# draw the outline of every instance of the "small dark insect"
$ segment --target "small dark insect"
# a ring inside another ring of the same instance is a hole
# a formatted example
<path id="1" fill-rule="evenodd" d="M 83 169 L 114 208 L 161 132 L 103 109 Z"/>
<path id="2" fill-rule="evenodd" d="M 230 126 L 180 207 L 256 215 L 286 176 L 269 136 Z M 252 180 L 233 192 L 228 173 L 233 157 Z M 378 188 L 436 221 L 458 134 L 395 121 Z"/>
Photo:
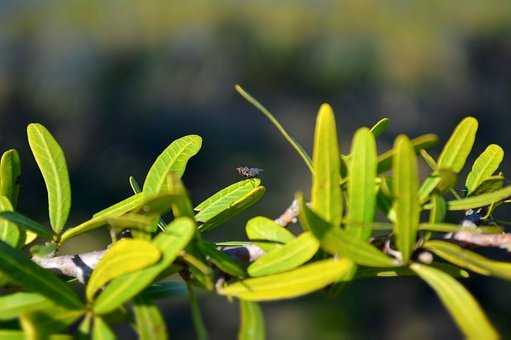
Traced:
<path id="1" fill-rule="evenodd" d="M 236 169 L 239 174 L 244 177 L 249 178 L 256 177 L 260 175 L 264 170 L 259 168 L 250 168 L 245 166 L 243 167 L 237 167 Z"/>
<path id="2" fill-rule="evenodd" d="M 118 237 L 119 239 L 128 238 L 132 238 L 132 236 L 131 229 L 127 228 L 126 228 L 119 232 Z"/>

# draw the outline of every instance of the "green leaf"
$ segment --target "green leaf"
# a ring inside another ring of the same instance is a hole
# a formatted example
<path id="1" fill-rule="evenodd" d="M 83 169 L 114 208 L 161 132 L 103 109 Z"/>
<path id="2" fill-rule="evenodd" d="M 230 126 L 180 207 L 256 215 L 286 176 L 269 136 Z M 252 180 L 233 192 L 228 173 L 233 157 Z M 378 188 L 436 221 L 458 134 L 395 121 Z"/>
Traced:
<path id="1" fill-rule="evenodd" d="M 113 280 L 96 299 L 93 305 L 93 310 L 98 314 L 103 314 L 111 312 L 137 294 L 154 281 L 158 276 L 162 272 L 169 267 L 181 251 L 190 241 L 196 230 L 195 224 L 190 218 L 180 217 L 169 224 L 164 232 L 159 233 L 153 241 L 153 244 L 161 250 L 162 257 L 158 263 L 148 268 L 132 273 L 124 275 Z"/>
<path id="2" fill-rule="evenodd" d="M 117 339 L 115 335 L 109 327 L 107 323 L 101 318 L 99 317 L 95 317 L 94 320 L 93 325 L 92 336 L 92 340 L 112 340 Z"/>
<path id="3" fill-rule="evenodd" d="M 0 338 L 4 340 L 26 340 L 25 333 L 22 331 L 6 329 L 0 329 Z"/>
<path id="4" fill-rule="evenodd" d="M 167 298 L 169 297 L 182 296 L 186 295 L 187 290 L 186 289 L 186 285 L 181 282 L 171 281 L 162 282 L 154 283 L 142 291 L 139 296 L 141 296 L 146 299 L 153 300 L 157 300 Z"/>
<path id="5" fill-rule="evenodd" d="M 57 142 L 47 129 L 41 124 L 32 123 L 28 125 L 27 130 L 29 144 L 44 179 L 48 195 L 48 203 L 50 223 L 53 229 L 56 233 L 60 233 L 66 223 L 69 213 L 71 205 L 71 190 L 67 166 L 63 151 Z"/>
<path id="6" fill-rule="evenodd" d="M 501 175 L 497 175 L 495 176 L 491 176 L 482 181 L 478 187 L 472 192 L 471 196 L 481 195 L 482 194 L 496 191 L 502 189 L 504 185 L 505 178 Z"/>
<path id="7" fill-rule="evenodd" d="M 168 339 L 165 322 L 156 304 L 150 300 L 141 296 L 137 296 L 134 300 L 133 308 L 135 317 L 137 332 L 140 340 L 164 340 Z"/>
<path id="8" fill-rule="evenodd" d="M 176 197 L 176 198 L 172 203 L 171 207 L 174 217 L 188 217 L 194 219 L 194 214 L 191 201 L 189 197 L 188 193 L 183 183 L 179 177 L 175 173 L 171 172 L 168 177 L 167 183 L 168 187 L 168 192 Z"/>
<path id="9" fill-rule="evenodd" d="M 247 270 L 250 276 L 263 276 L 287 271 L 295 268 L 307 262 L 315 255 L 319 248 L 319 243 L 312 233 L 308 232 L 304 232 L 298 237 L 290 241 L 282 247 L 273 250 L 260 257 L 249 266 Z"/>
<path id="10" fill-rule="evenodd" d="M 202 138 L 197 135 L 189 135 L 180 138 L 172 142 L 157 158 L 151 167 L 144 182 L 143 188 L 143 192 L 147 194 L 157 194 L 164 189 L 168 174 L 173 171 L 178 177 L 182 177 L 189 159 L 198 153 L 202 145 Z"/>
<path id="11" fill-rule="evenodd" d="M 413 146 L 416 153 L 418 153 L 420 150 L 427 149 L 437 144 L 438 140 L 438 136 L 431 134 L 426 134 L 411 140 Z M 379 174 L 389 170 L 392 166 L 392 160 L 394 156 L 395 150 L 391 149 L 378 156 L 377 161 L 378 159 L 377 173 Z"/>
<path id="12" fill-rule="evenodd" d="M 22 228 L 26 229 L 27 231 L 31 231 L 35 233 L 40 236 L 50 239 L 52 238 L 51 232 L 44 226 L 19 213 L 12 211 L 4 211 L 0 213 L 0 219 L 11 222 Z"/>
<path id="13" fill-rule="evenodd" d="M 45 308 L 34 311 L 29 313 L 31 316 L 32 322 L 37 325 L 38 329 L 45 331 L 48 333 L 55 333 L 64 331 L 71 325 L 76 322 L 79 318 L 83 316 L 84 312 L 83 306 L 80 310 L 72 310 L 64 308 L 58 305 L 52 305 Z"/>
<path id="14" fill-rule="evenodd" d="M 36 311 L 41 309 L 45 309 L 49 307 L 55 305 L 45 297 L 41 295 L 36 293 L 23 292 L 19 292 L 8 295 L 0 296 L 0 320 L 8 320 L 18 318 L 21 314 Z"/>
<path id="15" fill-rule="evenodd" d="M 196 334 L 198 340 L 208 340 L 208 333 L 203 320 L 200 309 L 198 301 L 193 287 L 189 284 L 187 284 L 189 300 L 190 305 L 192 314 L 192 319 L 194 326 Z"/>
<path id="16" fill-rule="evenodd" d="M 375 139 L 372 133 L 366 128 L 362 128 L 356 132 L 353 140 L 351 153 L 352 157 L 350 165 L 348 185 L 348 222 L 345 229 L 349 236 L 364 239 L 368 239 L 371 234 L 370 222 L 373 222 L 376 204 L 376 185 L 375 187 L 377 159 Z"/>
<path id="17" fill-rule="evenodd" d="M 486 258 L 474 252 L 465 249 L 455 244 L 443 241 L 428 241 L 422 246 L 446 260 L 456 265 L 483 275 L 499 277 L 504 279 L 511 280 L 511 263 L 495 261 Z"/>
<path id="18" fill-rule="evenodd" d="M 14 208 L 17 206 L 18 196 L 19 196 L 20 184 L 19 182 L 21 174 L 21 168 L 20 159 L 18 153 L 14 148 L 3 153 L 0 162 L 0 195 L 8 198 Z"/>
<path id="19" fill-rule="evenodd" d="M 0 240 L 0 271 L 13 281 L 14 281 L 28 290 L 37 292 L 47 297 L 56 303 L 69 308 L 81 308 L 82 304 L 74 291 L 67 285 L 51 272 L 40 267 L 28 258 L 20 251 L 13 248 Z"/>
<path id="20" fill-rule="evenodd" d="M 92 273 L 87 285 L 86 294 L 88 300 L 92 300 L 96 292 L 107 283 L 116 278 L 126 274 L 141 270 L 157 262 L 161 256 L 160 250 L 154 245 L 149 242 L 143 240 L 129 239 L 122 239 L 113 244 L 105 253 L 97 264 Z"/>
<path id="21" fill-rule="evenodd" d="M 287 243 L 295 238 L 293 234 L 285 228 L 278 224 L 272 220 L 261 216 L 252 218 L 248 221 L 245 228 L 248 239 L 254 241 L 264 241 L 262 242 L 253 242 L 266 252 L 279 247 Z"/>
<path id="22" fill-rule="evenodd" d="M 490 144 L 485 150 L 476 160 L 473 165 L 471 170 L 467 177 L 465 185 L 468 191 L 467 195 L 472 194 L 479 186 L 482 182 L 491 176 L 496 172 L 504 158 L 504 152 L 500 146 L 494 144 Z"/>
<path id="23" fill-rule="evenodd" d="M 466 232 L 481 233 L 502 233 L 503 229 L 498 226 L 479 226 L 476 228 L 468 228 L 464 226 L 459 224 L 437 223 L 422 223 L 419 227 L 420 230 L 426 230 L 438 232 L 446 232 L 448 233 L 462 231 Z"/>
<path id="24" fill-rule="evenodd" d="M 240 300 L 240 329 L 238 335 L 238 340 L 263 340 L 266 338 L 264 321 L 264 317 L 261 309 L 258 303 L 247 301 Z"/>
<path id="25" fill-rule="evenodd" d="M 321 248 L 327 252 L 334 255 L 342 255 L 347 257 L 358 264 L 367 266 L 384 267 L 393 267 L 397 265 L 395 261 L 384 254 L 374 246 L 363 240 L 354 238 L 337 228 L 326 222 L 307 206 L 304 201 L 302 195 L 298 194 L 297 199 L 300 213 L 299 215 L 300 223 L 306 225 L 308 230 L 311 230 L 315 237 L 319 240 Z"/>
<path id="26" fill-rule="evenodd" d="M 261 199 L 265 192 L 265 187 L 259 186 L 254 189 L 242 197 L 235 201 L 226 209 L 220 212 L 214 216 L 203 222 L 204 223 L 198 227 L 201 232 L 212 230 L 226 221 L 240 213 L 256 203 Z M 200 212 L 195 217 L 199 216 Z"/>
<path id="27" fill-rule="evenodd" d="M 447 212 L 447 204 L 443 196 L 437 194 L 433 194 L 431 198 L 431 204 L 432 206 L 429 215 L 429 223 L 432 224 L 443 222 L 446 214 Z"/>
<path id="28" fill-rule="evenodd" d="M 341 182 L 340 171 L 340 154 L 334 115 L 331 107 L 327 104 L 323 104 L 320 108 L 317 118 L 314 137 L 313 164 L 314 170 L 311 193 L 311 208 L 321 217 L 336 227 L 340 226 L 342 215 L 342 206 L 340 182 Z"/>
<path id="29" fill-rule="evenodd" d="M 352 261 L 346 258 L 340 259 L 331 259 L 315 262 L 287 272 L 263 277 L 246 279 L 223 287 L 218 290 L 219 295 L 233 296 L 248 301 L 264 301 L 291 298 L 307 294 L 325 287 L 331 284 L 343 279 L 346 274 L 351 272 L 354 265 Z"/>
<path id="30" fill-rule="evenodd" d="M 371 127 L 370 132 L 374 135 L 372 136 L 377 137 L 381 135 L 382 133 L 386 131 L 389 125 L 390 121 L 388 118 L 382 118 L 382 119 L 378 121 L 375 125 Z"/>
<path id="31" fill-rule="evenodd" d="M 131 228 L 148 232 L 155 232 L 160 218 L 158 214 L 147 215 L 143 215 L 135 213 L 128 213 L 121 216 L 112 217 L 108 217 L 105 222 L 113 228 L 118 230 L 120 229 Z"/>
<path id="32" fill-rule="evenodd" d="M 5 242 L 12 247 L 17 247 L 21 237 L 20 231 L 17 225 L 6 219 L 0 219 L 0 240 Z M 9 212 L 13 210 L 11 203 L 8 198 L 4 196 L 0 196 L 0 212 Z"/>
<path id="33" fill-rule="evenodd" d="M 301 145 L 291 136 L 288 133 L 282 126 L 276 118 L 258 101 L 249 94 L 239 85 L 235 85 L 236 91 L 251 104 L 258 109 L 261 113 L 267 117 L 270 121 L 277 129 L 289 144 L 291 145 L 304 161 L 311 173 L 315 172 L 313 170 L 312 162 L 310 157 Z"/>
<path id="34" fill-rule="evenodd" d="M 421 264 L 413 263 L 410 268 L 413 270 L 435 290 L 444 305 L 450 313 L 457 325 L 467 338 L 474 339 L 499 339 L 498 334 L 491 324 L 475 299 L 462 285 L 449 275 L 439 270 Z"/>
<path id="35" fill-rule="evenodd" d="M 416 155 L 411 143 L 406 136 L 402 135 L 397 138 L 394 148 L 396 151 L 393 162 L 393 187 L 395 202 L 396 221 L 394 225 L 394 232 L 396 236 L 396 245 L 402 256 L 403 263 L 407 263 L 413 250 L 416 240 L 416 234 L 418 229 L 420 214 L 420 206 L 418 194 L 418 172 Z"/>
<path id="36" fill-rule="evenodd" d="M 465 117 L 458 125 L 444 147 L 438 159 L 438 168 L 450 169 L 457 173 L 461 171 L 473 146 L 478 127 L 478 121 L 472 117 Z"/>
<path id="37" fill-rule="evenodd" d="M 105 217 L 106 216 L 113 217 L 120 216 L 135 209 L 140 206 L 142 201 L 147 197 L 142 193 L 137 193 L 113 205 L 94 214 L 93 218 Z"/>
<path id="38" fill-rule="evenodd" d="M 511 185 L 502 189 L 496 191 L 483 194 L 477 196 L 473 196 L 466 198 L 456 200 L 452 200 L 448 202 L 448 210 L 465 210 L 478 208 L 490 205 L 504 200 L 511 197 Z"/>
<path id="39" fill-rule="evenodd" d="M 261 185 L 261 180 L 257 178 L 249 178 L 251 179 L 246 179 L 233 184 L 219 191 L 211 196 L 194 208 L 194 210 L 199 212 L 195 217 L 198 222 L 206 222 L 231 206 L 237 201 Z"/>
<path id="40" fill-rule="evenodd" d="M 243 278 L 247 276 L 243 267 L 241 263 L 223 252 L 216 249 L 215 245 L 207 242 L 202 241 L 197 243 L 198 247 L 203 255 L 211 262 L 223 272 L 235 277 Z"/>

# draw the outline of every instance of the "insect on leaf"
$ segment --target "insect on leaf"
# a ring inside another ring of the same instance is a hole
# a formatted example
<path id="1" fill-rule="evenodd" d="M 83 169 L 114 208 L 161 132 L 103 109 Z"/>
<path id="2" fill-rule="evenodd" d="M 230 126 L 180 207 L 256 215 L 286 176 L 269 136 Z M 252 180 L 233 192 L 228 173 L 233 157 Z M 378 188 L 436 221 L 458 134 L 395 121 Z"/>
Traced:
<path id="1" fill-rule="evenodd" d="M 88 282 L 86 292 L 88 300 L 92 300 L 96 292 L 108 282 L 122 275 L 140 270 L 157 262 L 161 256 L 160 250 L 155 246 L 149 242 L 143 240 L 127 239 L 122 239 L 115 243 L 107 250 L 94 269 Z"/>
<path id="2" fill-rule="evenodd" d="M 262 249 L 267 252 L 271 250 L 279 247 L 296 238 L 290 231 L 268 218 L 259 216 L 249 220 L 246 225 L 246 232 L 248 239 L 253 241 Z M 255 242 L 260 241 L 262 242 Z"/>
<path id="3" fill-rule="evenodd" d="M 113 340 L 117 338 L 106 322 L 100 317 L 95 317 L 93 323 L 92 336 L 92 340 Z"/>
<path id="4" fill-rule="evenodd" d="M 336 227 L 340 226 L 342 215 L 342 206 L 340 182 L 341 182 L 340 171 L 340 156 L 335 119 L 332 109 L 328 104 L 323 104 L 320 108 L 317 118 L 314 136 L 313 163 L 314 170 L 311 193 L 311 208 L 324 219 Z"/>
<path id="5" fill-rule="evenodd" d="M 466 337 L 472 339 L 499 339 L 498 334 L 489 321 L 476 300 L 462 285 L 449 275 L 437 269 L 420 264 L 414 263 L 410 267 L 435 290 L 440 299 Z"/>
<path id="6" fill-rule="evenodd" d="M 161 190 L 165 189 L 165 184 L 169 172 L 174 172 L 179 178 L 182 177 L 189 159 L 198 153 L 202 145 L 202 138 L 197 135 L 189 135 L 180 138 L 172 142 L 157 158 L 151 167 L 147 175 L 143 185 L 143 192 L 147 194 L 158 194 Z"/>
<path id="7" fill-rule="evenodd" d="M 0 239 L 8 244 L 12 247 L 17 247 L 21 237 L 20 231 L 17 225 L 10 221 L 5 219 L 0 219 Z M 0 212 L 12 212 L 13 208 L 8 198 L 4 196 L 0 196 Z"/>
<path id="8" fill-rule="evenodd" d="M 490 144 L 485 150 L 476 160 L 473 165 L 471 170 L 467 177 L 465 185 L 468 191 L 467 194 L 468 195 L 472 194 L 483 182 L 485 180 L 491 176 L 496 172 L 504 158 L 504 153 L 503 149 L 499 146 L 494 144 Z"/>
<path id="9" fill-rule="evenodd" d="M 261 308 L 259 304 L 255 302 L 240 300 L 240 327 L 238 335 L 239 340 L 265 340 L 265 331 L 264 316 L 262 312 Z"/>
<path id="10" fill-rule="evenodd" d="M 343 279 L 346 274 L 351 272 L 351 270 L 354 265 L 352 261 L 346 258 L 340 259 L 331 259 L 315 262 L 287 272 L 262 277 L 246 279 L 223 287 L 218 290 L 219 294 L 228 296 L 232 296 L 249 301 L 265 301 L 291 298 L 307 294 L 325 287 L 331 284 Z"/>
<path id="11" fill-rule="evenodd" d="M 140 340 L 164 340 L 168 339 L 167 331 L 165 322 L 156 304 L 150 300 L 141 296 L 137 296 L 134 300 L 133 308 L 135 317 L 137 332 Z"/>
<path id="12" fill-rule="evenodd" d="M 394 232 L 396 235 L 396 244 L 398 249 L 401 253 L 403 262 L 408 262 L 414 247 L 419 223 L 420 213 L 420 206 L 418 194 L 418 172 L 416 155 L 411 143 L 406 136 L 402 135 L 397 138 L 394 148 L 396 151 L 393 162 L 393 186 L 395 202 L 396 221 L 394 225 Z"/>
<path id="13" fill-rule="evenodd" d="M 18 196 L 19 196 L 20 184 L 19 182 L 21 174 L 21 168 L 20 159 L 18 153 L 14 148 L 3 153 L 0 162 L 0 195 L 8 198 L 14 208 L 17 206 Z"/>
<path id="14" fill-rule="evenodd" d="M 46 128 L 42 124 L 33 123 L 28 125 L 27 129 L 28 139 L 30 147 L 44 179 L 48 195 L 48 204 L 50 223 L 53 230 L 57 233 L 61 232 L 67 220 L 71 205 L 71 190 L 67 166 L 63 151 L 58 143 Z"/>
<path id="15" fill-rule="evenodd" d="M 375 185 L 377 160 L 375 139 L 372 133 L 366 128 L 362 128 L 356 132 L 353 140 L 351 153 L 352 157 L 349 174 L 348 189 L 349 204 L 348 207 L 348 222 L 345 229 L 348 235 L 358 238 L 367 239 L 371 234 L 370 222 L 373 222 L 376 205 L 376 189 Z"/>

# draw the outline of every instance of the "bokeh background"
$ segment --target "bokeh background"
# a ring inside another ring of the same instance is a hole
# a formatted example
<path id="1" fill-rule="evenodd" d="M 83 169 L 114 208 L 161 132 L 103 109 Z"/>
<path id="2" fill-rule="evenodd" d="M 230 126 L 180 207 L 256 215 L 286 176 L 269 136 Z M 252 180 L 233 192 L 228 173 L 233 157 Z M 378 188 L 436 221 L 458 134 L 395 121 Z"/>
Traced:
<path id="1" fill-rule="evenodd" d="M 310 179 L 304 164 L 269 123 L 232 89 L 238 82 L 264 103 L 310 152 L 315 114 L 321 102 L 331 102 L 336 112 L 343 150 L 348 150 L 352 133 L 358 127 L 372 124 L 382 117 L 390 117 L 391 127 L 380 139 L 382 151 L 391 145 L 394 137 L 402 131 L 412 136 L 434 131 L 445 140 L 455 125 L 467 113 L 478 117 L 481 124 L 476 151 L 481 151 L 491 142 L 510 147 L 511 69 L 511 2 L 507 0 L 432 1 L 310 1 L 176 1 L 162 0 L 140 1 L 30 1 L 4 0 L 0 2 L 0 145 L 3 150 L 14 147 L 21 151 L 23 166 L 21 211 L 45 222 L 47 213 L 45 188 L 26 143 L 25 125 L 34 121 L 43 123 L 54 133 L 66 152 L 73 189 L 71 225 L 86 219 L 94 212 L 129 195 L 128 175 L 142 181 L 154 157 L 175 138 L 194 132 L 204 137 L 203 149 L 190 163 L 184 180 L 195 202 L 239 179 L 234 169 L 241 164 L 263 168 L 267 195 L 256 207 L 207 237 L 213 240 L 242 240 L 245 220 L 256 215 L 277 216 L 290 202 L 296 190 L 308 191 Z M 461 336 L 430 289 L 416 279 L 358 281 L 333 300 L 320 293 L 293 301 L 264 304 L 269 339 L 405 339 L 456 338 Z M 465 282 L 501 331 L 510 337 L 509 317 L 510 285 L 497 279 L 475 279 Z M 213 339 L 231 339 L 236 337 L 238 318 L 237 305 L 217 297 L 201 295 L 205 321 Z M 189 310 L 184 299 L 176 298 L 161 304 L 173 339 L 194 338 Z M 107 237 L 102 231 L 72 243 L 72 249 L 89 250 L 103 247 Z M 118 326 L 125 339 L 135 336 L 128 326 Z M 508 156 L 503 167 L 509 172 L 511 163 Z"/>

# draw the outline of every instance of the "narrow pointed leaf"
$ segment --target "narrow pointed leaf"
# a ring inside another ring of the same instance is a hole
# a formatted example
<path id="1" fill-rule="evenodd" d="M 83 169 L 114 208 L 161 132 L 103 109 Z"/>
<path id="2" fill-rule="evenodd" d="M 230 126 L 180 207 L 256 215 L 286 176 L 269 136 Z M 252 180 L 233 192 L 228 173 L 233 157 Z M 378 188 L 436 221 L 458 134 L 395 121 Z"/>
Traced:
<path id="1" fill-rule="evenodd" d="M 298 237 L 290 241 L 285 245 L 269 252 L 259 258 L 249 266 L 247 270 L 250 276 L 255 277 L 268 275 L 287 271 L 295 268 L 307 262 L 315 255 L 319 248 L 319 243 L 312 233 L 308 232 L 304 232 Z"/>
<path id="2" fill-rule="evenodd" d="M 19 196 L 20 184 L 21 168 L 20 159 L 18 153 L 14 148 L 5 152 L 2 156 L 0 162 L 0 195 L 8 198 L 14 208 L 17 206 L 18 196 Z"/>
<path id="3" fill-rule="evenodd" d="M 474 252 L 465 249 L 455 244 L 442 241 L 427 241 L 423 247 L 431 251 L 446 260 L 456 265 L 470 270 L 483 275 L 499 277 L 504 279 L 511 280 L 511 263 L 495 261 L 484 257 Z"/>
<path id="4" fill-rule="evenodd" d="M 438 159 L 438 168 L 450 169 L 457 173 L 461 171 L 473 146 L 478 127 L 478 121 L 472 117 L 467 117 L 460 122 L 444 147 Z"/>
<path id="5" fill-rule="evenodd" d="M 121 216 L 112 217 L 108 217 L 105 222 L 113 228 L 117 230 L 127 228 L 131 228 L 147 232 L 152 232 L 156 231 L 157 227 L 157 223 L 159 222 L 160 216 L 156 214 L 150 215 L 145 215 L 134 213 L 128 213 Z"/>
<path id="6" fill-rule="evenodd" d="M 418 195 L 418 172 L 416 156 L 412 145 L 406 136 L 401 136 L 396 139 L 395 148 L 396 152 L 393 162 L 393 186 L 395 201 L 396 222 L 394 226 L 394 230 L 396 237 L 396 244 L 398 249 L 402 255 L 402 259 L 404 263 L 408 262 L 414 247 L 419 223 L 420 211 L 420 205 Z"/>
<path id="7" fill-rule="evenodd" d="M 133 308 L 135 317 L 137 332 L 140 340 L 166 340 L 168 337 L 165 322 L 156 304 L 150 300 L 141 296 L 137 296 L 134 300 Z"/>
<path id="8" fill-rule="evenodd" d="M 371 127 L 370 132 L 374 135 L 372 136 L 377 137 L 381 135 L 382 133 L 386 131 L 389 125 L 390 121 L 388 118 L 382 118 L 382 119 L 378 121 L 375 125 Z"/>
<path id="9" fill-rule="evenodd" d="M 140 270 L 155 263 L 160 259 L 161 253 L 159 248 L 147 241 L 131 239 L 122 239 L 111 246 L 106 252 L 96 266 L 93 271 L 87 285 L 86 293 L 88 300 L 92 300 L 97 291 L 108 282 L 122 275 Z"/>
<path id="10" fill-rule="evenodd" d="M 41 124 L 31 123 L 27 128 L 28 139 L 32 152 L 41 172 L 45 182 L 48 195 L 48 203 L 50 223 L 53 230 L 57 233 L 61 232 L 67 220 L 69 214 L 71 203 L 71 190 L 67 166 L 63 151 L 57 142 L 47 129 Z"/>
<path id="11" fill-rule="evenodd" d="M 374 218 L 376 203 L 376 189 L 375 185 L 377 160 L 376 159 L 376 148 L 375 139 L 372 133 L 366 128 L 362 128 L 356 132 L 353 141 L 351 154 L 352 158 L 350 165 L 348 188 L 348 196 L 349 200 L 346 230 L 347 234 L 357 238 L 368 239 L 371 234 L 370 224 Z"/>
<path id="12" fill-rule="evenodd" d="M 0 241 L 0 271 L 10 279 L 16 282 L 28 290 L 37 292 L 47 297 L 56 303 L 69 308 L 79 308 L 83 306 L 80 300 L 74 291 L 62 281 L 53 273 L 40 267 L 19 251 Z"/>
<path id="13" fill-rule="evenodd" d="M 462 285 L 449 275 L 437 269 L 419 264 L 415 263 L 410 266 L 415 272 L 433 288 L 446 308 L 449 312 L 460 329 L 468 339 L 499 339 L 498 334 L 489 321 L 476 300 Z"/>
<path id="14" fill-rule="evenodd" d="M 18 317 L 22 314 L 32 312 L 38 310 L 47 308 L 54 305 L 52 302 L 42 295 L 35 293 L 23 292 L 19 292 L 8 295 L 0 296 L 0 320 L 8 320 L 13 319 Z"/>
<path id="15" fill-rule="evenodd" d="M 168 174 L 172 171 L 179 177 L 182 177 L 189 159 L 198 153 L 202 145 L 202 138 L 197 135 L 188 135 L 174 141 L 159 155 L 151 167 L 144 182 L 143 188 L 143 192 L 147 194 L 157 194 L 164 189 Z"/>
<path id="16" fill-rule="evenodd" d="M 466 181 L 465 185 L 468 191 L 468 195 L 472 194 L 479 186 L 482 182 L 491 176 L 496 172 L 500 165 L 502 161 L 504 156 L 504 152 L 500 146 L 494 144 L 490 144 L 485 150 L 476 160 L 473 165 L 472 169 L 468 175 Z"/>
<path id="17" fill-rule="evenodd" d="M 279 247 L 287 243 L 295 238 L 293 234 L 285 228 L 273 221 L 265 217 L 259 216 L 251 219 L 247 222 L 246 229 L 246 233 L 249 240 L 256 241 L 264 241 L 262 242 L 255 242 L 260 248 L 267 252 L 271 250 Z"/>
<path id="18" fill-rule="evenodd" d="M 115 335 L 108 325 L 103 319 L 99 317 L 95 317 L 94 319 L 92 333 L 92 340 L 112 340 L 117 339 Z"/>
<path id="19" fill-rule="evenodd" d="M 248 279 L 222 287 L 218 291 L 220 295 L 232 296 L 249 301 L 265 301 L 291 298 L 307 294 L 325 287 L 331 284 L 343 279 L 346 274 L 351 272 L 354 265 L 351 260 L 345 258 L 341 259 L 329 259 L 316 262 L 301 267 L 288 272 L 261 277 Z"/>
<path id="20" fill-rule="evenodd" d="M 478 208 L 490 205 L 504 200 L 511 197 L 511 186 L 506 187 L 496 191 L 457 200 L 453 200 L 448 202 L 448 210 L 465 210 Z"/>
<path id="21" fill-rule="evenodd" d="M 258 303 L 240 300 L 240 327 L 238 335 L 238 340 L 264 340 L 266 336 L 264 321 L 264 317 L 260 306 Z"/>
<path id="22" fill-rule="evenodd" d="M 427 149 L 437 144 L 438 140 L 438 136 L 431 134 L 426 134 L 411 140 L 413 146 L 416 153 L 420 152 L 420 150 Z M 378 156 L 377 161 L 378 159 L 377 173 L 379 174 L 389 170 L 392 166 L 392 160 L 395 152 L 394 148 Z"/>
<path id="23" fill-rule="evenodd" d="M 44 226 L 19 213 L 12 211 L 4 211 L 0 213 L 0 220 L 5 220 L 15 224 L 21 228 L 25 229 L 45 238 L 51 239 L 52 235 L 50 231 Z"/>
<path id="24" fill-rule="evenodd" d="M 17 225 L 10 221 L 5 219 L 0 219 L 0 240 L 5 242 L 12 247 L 17 247 L 21 237 L 20 231 Z M 0 212 L 12 212 L 13 208 L 8 198 L 4 196 L 0 196 Z"/>
<path id="25" fill-rule="evenodd" d="M 335 119 L 332 109 L 328 104 L 323 104 L 320 109 L 317 117 L 314 138 L 313 161 L 314 170 L 311 193 L 311 207 L 321 217 L 336 227 L 340 226 L 342 215 L 342 206 L 340 182 L 341 182 L 340 171 L 340 156 Z"/>
<path id="26" fill-rule="evenodd" d="M 429 223 L 433 224 L 436 223 L 440 223 L 444 221 L 445 216 L 447 212 L 447 204 L 445 200 L 441 195 L 436 194 L 432 196 L 431 203 L 432 206 L 430 211 L 429 218 Z"/>
<path id="27" fill-rule="evenodd" d="M 99 217 L 111 216 L 112 217 L 120 216 L 135 209 L 141 204 L 145 197 L 144 193 L 137 193 L 109 207 L 98 212 L 93 215 L 94 218 Z"/>
<path id="28" fill-rule="evenodd" d="M 152 266 L 136 272 L 127 274 L 113 280 L 96 299 L 93 305 L 93 310 L 100 315 L 114 310 L 151 284 L 156 277 L 171 265 L 182 249 L 184 249 L 191 239 L 194 234 L 196 229 L 193 221 L 187 218 L 182 217 L 175 220 L 169 224 L 164 232 L 159 233 L 153 241 L 153 244 L 160 249 L 162 256 L 159 262 Z"/>
<path id="29" fill-rule="evenodd" d="M 216 249 L 215 245 L 207 242 L 198 242 L 198 247 L 202 254 L 219 269 L 223 272 L 235 277 L 243 278 L 247 276 L 243 268 L 242 264 L 225 253 Z"/>

